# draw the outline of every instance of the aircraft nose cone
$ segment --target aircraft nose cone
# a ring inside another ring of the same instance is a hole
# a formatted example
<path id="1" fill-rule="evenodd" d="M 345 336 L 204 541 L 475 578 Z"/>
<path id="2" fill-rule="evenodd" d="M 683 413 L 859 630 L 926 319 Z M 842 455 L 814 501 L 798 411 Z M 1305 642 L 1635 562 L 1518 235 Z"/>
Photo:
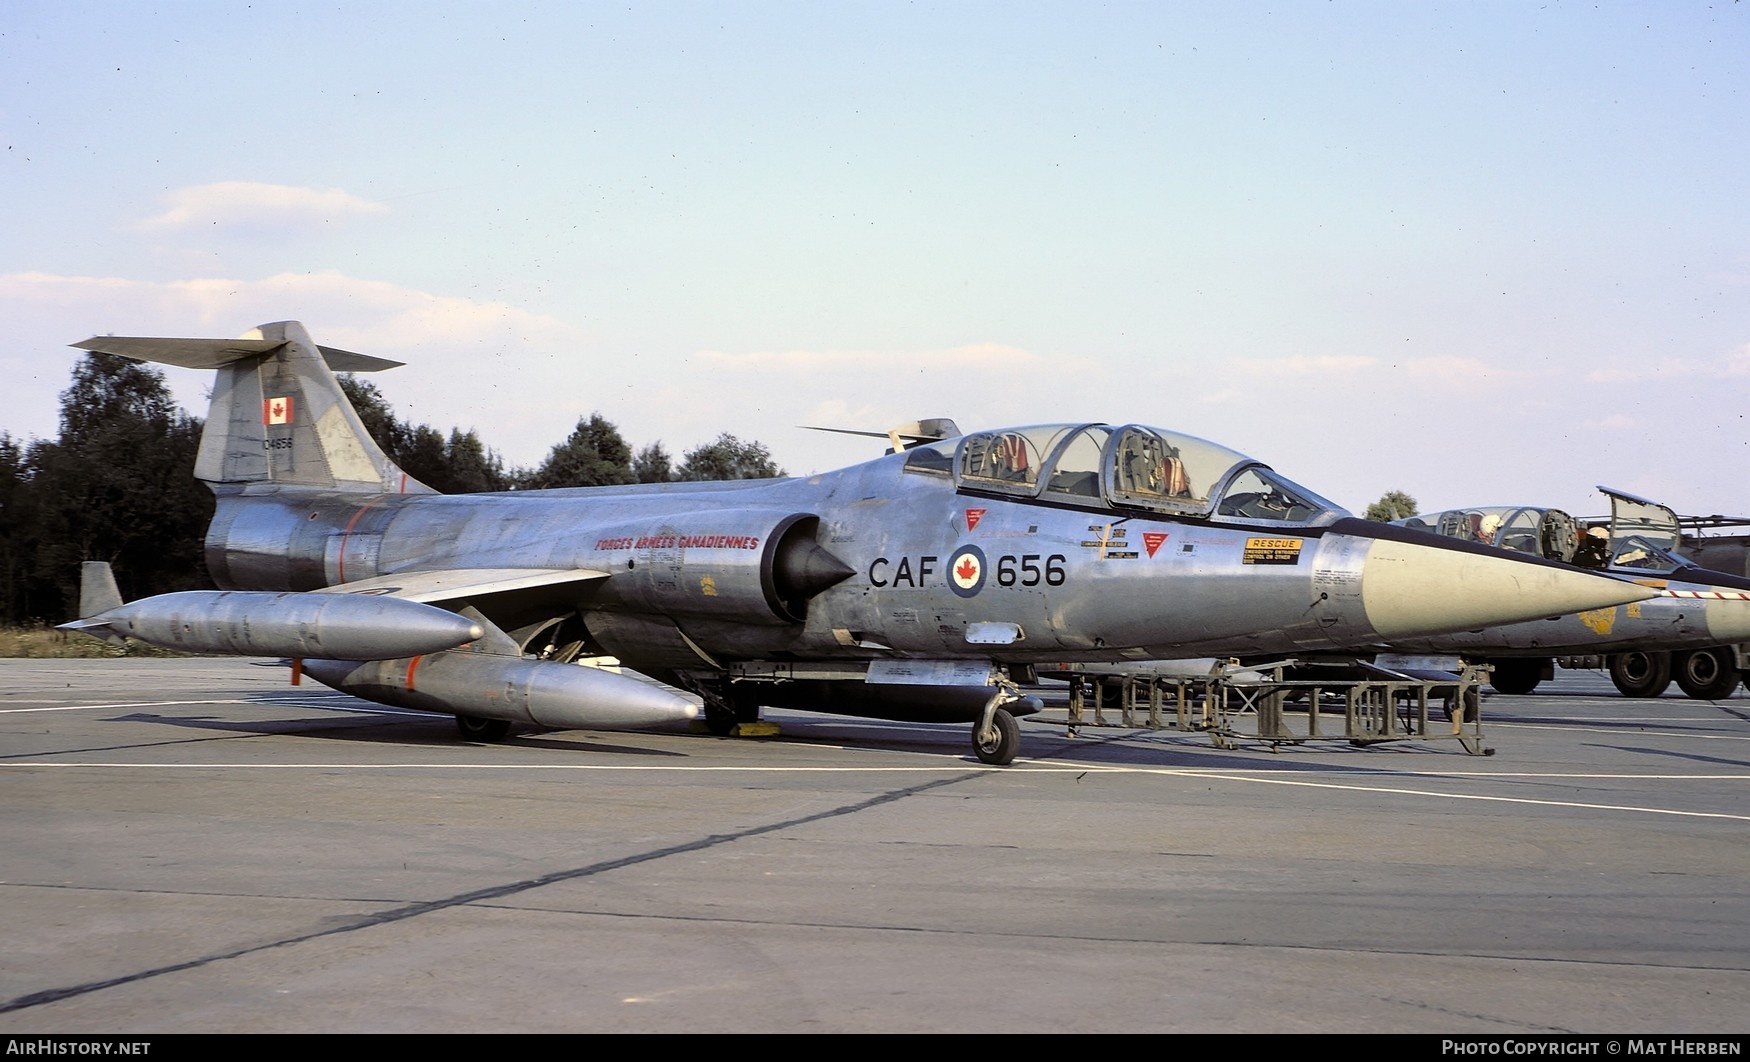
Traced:
<path id="1" fill-rule="evenodd" d="M 1385 640 L 1484 628 L 1636 602 L 1656 596 L 1657 591 L 1618 579 L 1486 547 L 1473 547 L 1431 535 L 1394 528 L 1389 535 L 1358 528 L 1361 537 L 1371 538 L 1363 569 L 1360 594 L 1368 622 Z"/>

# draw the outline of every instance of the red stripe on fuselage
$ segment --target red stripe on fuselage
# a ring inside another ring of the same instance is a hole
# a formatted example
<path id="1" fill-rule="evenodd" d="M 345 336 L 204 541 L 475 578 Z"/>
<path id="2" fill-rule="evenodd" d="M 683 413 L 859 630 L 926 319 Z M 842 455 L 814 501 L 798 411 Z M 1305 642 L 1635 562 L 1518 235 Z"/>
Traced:
<path id="1" fill-rule="evenodd" d="M 347 540 L 356 525 L 366 511 L 378 504 L 380 499 L 374 498 L 357 509 L 342 532 L 338 553 L 337 570 L 338 582 L 344 584 L 347 580 L 345 572 Z"/>

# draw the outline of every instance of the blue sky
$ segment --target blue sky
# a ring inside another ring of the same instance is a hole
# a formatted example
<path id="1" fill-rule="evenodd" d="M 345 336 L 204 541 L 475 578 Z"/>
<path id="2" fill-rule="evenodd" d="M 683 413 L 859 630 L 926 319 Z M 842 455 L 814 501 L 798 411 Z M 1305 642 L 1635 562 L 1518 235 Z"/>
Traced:
<path id="1" fill-rule="evenodd" d="M 1061 420 L 1137 421 L 1187 431 L 1245 451 L 1357 511 L 1389 489 L 1406 489 L 1428 509 L 1468 504 L 1549 504 L 1590 515 L 1601 482 L 1699 513 L 1750 513 L 1750 6 L 1738 3 L 922 3 L 546 4 L 62 3 L 16 0 L 0 11 L 0 127 L 6 220 L 0 232 L 0 428 L 16 436 L 51 436 L 77 341 L 94 334 L 233 336 L 269 320 L 302 319 L 320 342 L 409 363 L 375 380 L 403 416 L 441 428 L 473 427 L 512 464 L 532 464 L 592 410 L 677 454 L 724 431 L 765 442 L 791 472 L 824 471 L 875 454 L 874 443 L 799 430 L 805 424 L 874 428 L 937 415 L 971 428 Z M 206 374 L 170 370 L 179 398 L 203 414 Z"/>

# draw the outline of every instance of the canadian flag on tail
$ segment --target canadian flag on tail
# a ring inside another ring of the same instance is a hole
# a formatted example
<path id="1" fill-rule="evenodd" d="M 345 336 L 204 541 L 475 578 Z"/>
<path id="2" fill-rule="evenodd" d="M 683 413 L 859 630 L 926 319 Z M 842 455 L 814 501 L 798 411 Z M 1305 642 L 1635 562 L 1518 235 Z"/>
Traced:
<path id="1" fill-rule="evenodd" d="M 289 396 L 265 399 L 263 405 L 263 425 L 286 425 L 293 422 L 293 398 Z"/>

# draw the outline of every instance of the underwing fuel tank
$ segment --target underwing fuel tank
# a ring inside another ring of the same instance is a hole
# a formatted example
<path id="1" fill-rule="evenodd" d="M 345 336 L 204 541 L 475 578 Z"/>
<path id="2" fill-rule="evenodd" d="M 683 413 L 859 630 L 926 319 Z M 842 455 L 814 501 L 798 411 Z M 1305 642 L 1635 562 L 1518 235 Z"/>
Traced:
<path id="1" fill-rule="evenodd" d="M 552 729 L 624 729 L 690 720 L 699 714 L 698 705 L 660 686 L 593 667 L 466 651 L 450 651 L 404 659 L 360 663 L 340 660 L 304 660 L 304 673 L 337 690 L 376 702 L 432 712 L 526 723 Z"/>
<path id="2" fill-rule="evenodd" d="M 102 636 L 124 636 L 161 647 L 199 653 L 369 660 L 413 656 L 452 648 L 482 638 L 485 629 L 477 622 L 434 606 L 397 598 L 368 595 L 225 591 L 188 591 L 150 597 L 115 607 L 62 627 Z"/>

